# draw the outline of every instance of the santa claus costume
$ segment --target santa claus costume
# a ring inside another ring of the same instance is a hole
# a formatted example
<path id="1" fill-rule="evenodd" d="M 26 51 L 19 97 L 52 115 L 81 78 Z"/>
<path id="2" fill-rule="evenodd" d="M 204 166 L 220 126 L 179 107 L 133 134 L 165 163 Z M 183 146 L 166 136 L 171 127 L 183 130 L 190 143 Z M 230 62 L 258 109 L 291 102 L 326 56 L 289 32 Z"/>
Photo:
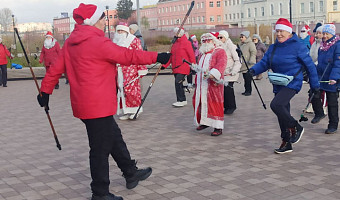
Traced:
<path id="1" fill-rule="evenodd" d="M 118 92 L 117 96 L 118 100 L 118 114 L 122 113 L 125 114 L 118 119 L 122 120 L 133 119 L 136 112 L 141 104 L 141 87 L 140 78 L 148 73 L 148 68 L 144 65 L 118 65 L 118 80 L 117 78 L 118 85 Z M 128 25 L 125 23 L 120 23 L 116 28 L 116 33 L 113 42 L 120 46 L 128 48 L 128 49 L 143 50 L 140 40 L 132 34 L 130 34 Z M 142 107 L 136 117 L 143 111 Z"/>
<path id="2" fill-rule="evenodd" d="M 39 63 L 44 63 L 45 69 L 46 67 L 46 73 L 50 68 L 53 64 L 54 64 L 57 59 L 59 55 L 60 50 L 60 46 L 56 39 L 53 36 L 52 32 L 48 31 L 45 36 L 45 39 L 44 44 L 41 51 Z M 59 87 L 59 82 L 55 85 L 55 89 L 58 89 Z"/>
<path id="3" fill-rule="evenodd" d="M 217 38 L 218 33 L 206 33 L 201 36 L 201 40 L 202 46 L 200 47 L 200 51 L 202 54 L 198 65 L 193 65 L 194 70 L 197 72 L 196 77 L 196 89 L 193 98 L 193 102 L 195 118 L 194 118 L 196 125 L 199 125 L 196 130 L 201 130 L 209 127 L 213 127 L 214 131 L 210 134 L 213 136 L 217 136 L 222 134 L 222 130 L 224 127 L 224 114 L 223 110 L 224 104 L 224 85 L 223 76 L 227 63 L 227 56 L 223 48 L 220 47 L 221 43 Z"/>

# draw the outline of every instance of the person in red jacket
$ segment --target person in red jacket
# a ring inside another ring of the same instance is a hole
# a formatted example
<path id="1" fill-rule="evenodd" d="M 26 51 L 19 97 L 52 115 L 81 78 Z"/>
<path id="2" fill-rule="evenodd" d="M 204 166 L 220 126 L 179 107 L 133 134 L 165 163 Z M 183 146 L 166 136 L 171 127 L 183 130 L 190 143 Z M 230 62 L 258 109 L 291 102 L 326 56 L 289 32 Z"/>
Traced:
<path id="1" fill-rule="evenodd" d="M 46 35 L 45 34 L 45 39 L 44 44 L 41 51 L 39 63 L 45 62 L 44 63 L 45 67 L 47 72 L 56 60 L 59 54 L 60 50 L 60 46 L 58 42 L 53 36 L 52 32 L 48 31 Z M 59 87 L 59 82 L 55 85 L 55 89 L 58 89 Z"/>
<path id="2" fill-rule="evenodd" d="M 0 86 L 7 87 L 7 64 L 8 62 L 7 57 L 10 57 L 8 58 L 13 59 L 11 55 L 11 54 L 6 47 L 2 42 L 2 39 L 0 35 L 0 69 L 1 67 L 0 76 Z"/>
<path id="3" fill-rule="evenodd" d="M 61 75 L 66 72 L 69 80 L 71 105 L 73 110 L 73 115 L 78 118 L 85 124 L 87 131 L 90 149 L 90 167 L 92 180 L 91 185 L 92 193 L 92 200 L 119 200 L 124 199 L 109 192 L 109 166 L 108 157 L 111 155 L 123 173 L 126 181 L 126 188 L 131 189 L 137 186 L 138 182 L 144 180 L 150 176 L 153 170 L 149 167 L 144 169 L 137 169 L 135 160 L 132 160 L 119 128 L 113 117 L 116 113 L 117 109 L 117 97 L 116 93 L 117 89 L 116 79 L 117 75 L 117 68 L 116 64 L 129 65 L 150 64 L 158 62 L 163 64 L 167 63 L 170 58 L 170 53 L 164 53 L 150 52 L 139 50 L 132 50 L 115 45 L 110 39 L 105 37 L 104 29 L 106 24 L 104 10 L 102 10 L 95 5 L 81 3 L 78 8 L 73 10 L 73 17 L 76 23 L 73 31 L 65 42 L 57 60 L 47 72 L 41 84 L 41 88 L 42 96 L 38 95 L 38 100 L 40 105 L 48 109 L 49 95 L 52 94 L 54 87 Z"/>
<path id="4" fill-rule="evenodd" d="M 185 76 L 189 74 L 190 72 L 190 67 L 187 63 L 183 62 L 183 58 L 191 63 L 196 63 L 195 55 L 191 43 L 185 35 L 184 33 L 184 29 L 181 29 L 178 35 L 178 37 L 176 41 L 172 46 L 171 51 L 171 55 L 172 55 L 169 62 L 162 67 L 167 68 L 171 63 L 173 72 L 175 79 L 175 87 L 177 99 L 177 102 L 173 103 L 172 105 L 176 107 L 182 107 L 188 104 L 187 103 L 187 102 L 183 85 L 183 81 L 185 80 Z M 177 33 L 179 29 L 179 28 L 175 27 L 174 32 Z"/>

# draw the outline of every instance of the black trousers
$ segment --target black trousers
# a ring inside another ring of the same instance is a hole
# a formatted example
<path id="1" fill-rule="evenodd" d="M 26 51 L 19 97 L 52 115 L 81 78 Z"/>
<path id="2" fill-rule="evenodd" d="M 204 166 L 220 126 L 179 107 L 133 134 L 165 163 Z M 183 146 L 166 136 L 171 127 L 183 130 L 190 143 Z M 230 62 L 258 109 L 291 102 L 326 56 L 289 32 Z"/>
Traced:
<path id="1" fill-rule="evenodd" d="M 328 92 L 326 91 L 328 113 L 329 121 L 328 128 L 333 128 L 337 129 L 338 127 L 339 120 L 338 109 L 338 102 L 339 92 Z M 324 115 L 323 107 L 321 99 L 321 97 L 319 98 L 314 98 L 312 99 L 312 103 L 313 109 L 315 113 L 315 116 L 320 116 Z"/>
<path id="2" fill-rule="evenodd" d="M 296 92 L 295 90 L 285 87 L 283 87 L 275 96 L 271 102 L 270 106 L 272 110 L 276 115 L 278 119 L 279 124 L 281 131 L 281 137 L 283 141 L 290 142 L 290 132 L 286 129 L 295 127 L 298 122 L 291 116 L 290 111 L 290 100 L 295 96 Z"/>
<path id="3" fill-rule="evenodd" d="M 244 82 L 245 92 L 246 93 L 251 93 L 252 91 L 252 84 L 251 86 L 252 81 L 252 77 L 250 73 L 243 73 Z"/>
<path id="4" fill-rule="evenodd" d="M 228 86 L 224 86 L 224 110 L 231 109 L 236 109 L 236 103 L 234 91 L 233 84 L 234 86 L 234 82 L 230 82 L 229 81 Z"/>
<path id="5" fill-rule="evenodd" d="M 178 102 L 186 101 L 185 90 L 184 92 L 183 82 L 185 79 L 185 75 L 183 74 L 174 74 L 175 80 L 175 86 L 177 101 Z"/>
<path id="6" fill-rule="evenodd" d="M 112 115 L 104 118 L 88 119 L 82 120 L 86 126 L 89 142 L 90 150 L 89 154 L 90 162 L 91 177 L 92 177 L 91 187 L 93 194 L 100 196 L 107 195 L 109 192 L 109 186 L 110 182 L 109 177 L 109 164 L 108 159 L 109 155 L 111 155 L 123 173 L 123 174 L 127 174 L 131 171 L 135 170 L 135 162 L 131 159 L 130 154 L 124 141 L 121 134 L 121 131 L 114 119 Z"/>
<path id="7" fill-rule="evenodd" d="M 7 64 L 3 64 L 5 65 L 0 65 L 1 70 L 0 73 L 1 73 L 0 76 L 0 86 L 2 83 L 5 87 L 7 84 Z"/>

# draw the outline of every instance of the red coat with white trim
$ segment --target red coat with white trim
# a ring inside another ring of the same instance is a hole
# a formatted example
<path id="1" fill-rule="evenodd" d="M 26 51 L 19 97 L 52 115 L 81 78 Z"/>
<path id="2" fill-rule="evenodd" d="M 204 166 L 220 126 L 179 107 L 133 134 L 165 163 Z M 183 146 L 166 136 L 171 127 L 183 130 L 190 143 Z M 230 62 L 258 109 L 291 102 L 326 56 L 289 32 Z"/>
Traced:
<path id="1" fill-rule="evenodd" d="M 44 65 L 47 67 L 51 66 L 57 59 L 60 51 L 60 46 L 58 42 L 56 41 L 54 46 L 52 48 L 48 49 L 43 46 L 41 53 L 39 62 L 41 63 L 44 62 Z"/>
<path id="2" fill-rule="evenodd" d="M 74 116 L 81 119 L 91 119 L 105 117 L 116 114 L 117 108 L 116 82 L 117 70 L 116 64 L 119 63 L 123 65 L 142 64 L 151 64 L 156 62 L 157 58 L 157 52 L 150 52 L 134 50 L 130 50 L 126 48 L 117 46 L 108 38 L 106 38 L 103 31 L 93 26 L 83 25 L 75 25 L 75 29 L 66 41 L 56 62 L 46 74 L 41 85 L 41 91 L 46 93 L 51 94 L 60 76 L 66 72 L 68 76 L 70 87 L 70 97 Z"/>
<path id="3" fill-rule="evenodd" d="M 0 43 L 0 65 L 4 65 L 8 63 L 8 61 L 6 57 L 7 55 L 7 57 L 11 58 L 11 54 L 10 53 L 4 44 Z"/>
<path id="4" fill-rule="evenodd" d="M 168 63 L 164 65 L 165 68 L 169 66 L 171 62 L 173 73 L 176 74 L 183 74 L 188 75 L 190 72 L 190 67 L 187 63 L 183 63 L 183 58 L 191 63 L 196 63 L 195 55 L 191 43 L 185 35 L 184 35 L 180 38 L 178 38 L 171 48 L 171 57 Z"/>

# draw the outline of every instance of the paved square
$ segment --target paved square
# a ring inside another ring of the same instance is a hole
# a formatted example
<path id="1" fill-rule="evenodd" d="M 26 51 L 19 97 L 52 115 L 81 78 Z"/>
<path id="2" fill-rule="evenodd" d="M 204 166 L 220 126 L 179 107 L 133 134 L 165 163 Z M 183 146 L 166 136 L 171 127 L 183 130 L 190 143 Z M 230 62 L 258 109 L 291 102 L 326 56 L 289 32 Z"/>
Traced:
<path id="1" fill-rule="evenodd" d="M 170 105 L 176 100 L 173 75 L 163 75 L 158 77 L 144 105 L 144 111 L 136 121 L 117 121 L 133 158 L 138 160 L 138 167 L 152 166 L 153 170 L 152 176 L 132 190 L 125 189 L 125 181 L 115 163 L 110 158 L 110 191 L 129 200 L 145 199 L 150 200 L 235 200 L 340 200 L 340 133 L 333 135 L 323 134 L 328 122 L 327 117 L 317 125 L 310 124 L 313 115 L 307 115 L 309 121 L 302 124 L 305 128 L 305 133 L 301 141 L 295 145 L 292 153 L 281 155 L 274 154 L 272 150 L 280 145 L 280 134 L 276 118 L 270 109 L 270 101 L 273 97 L 272 87 L 266 78 L 256 82 L 268 109 L 264 110 L 254 88 L 252 96 L 246 97 L 241 95 L 243 88 L 243 84 L 235 84 L 237 103 L 237 109 L 233 115 L 225 116 L 225 129 L 220 137 L 210 137 L 211 129 L 206 129 L 201 132 L 196 131 L 193 122 L 192 93 L 187 93 L 188 105 L 182 108 L 174 108 Z M 7 88 L 0 87 L 0 178 L 0 199 L 13 200 L 77 200 L 90 199 L 91 193 L 89 186 L 90 182 L 88 153 L 89 149 L 85 127 L 81 121 L 73 117 L 70 106 L 69 95 L 69 85 L 64 85 L 65 79 L 60 79 L 60 90 L 55 90 L 50 99 L 50 114 L 63 149 L 59 151 L 55 146 L 53 136 L 43 109 L 39 107 L 36 98 L 37 92 L 33 80 L 19 81 L 9 81 Z M 292 101 L 292 114 L 298 119 L 307 102 L 308 85 L 304 84 L 303 89 Z M 153 76 L 143 77 L 144 93 Z"/>

